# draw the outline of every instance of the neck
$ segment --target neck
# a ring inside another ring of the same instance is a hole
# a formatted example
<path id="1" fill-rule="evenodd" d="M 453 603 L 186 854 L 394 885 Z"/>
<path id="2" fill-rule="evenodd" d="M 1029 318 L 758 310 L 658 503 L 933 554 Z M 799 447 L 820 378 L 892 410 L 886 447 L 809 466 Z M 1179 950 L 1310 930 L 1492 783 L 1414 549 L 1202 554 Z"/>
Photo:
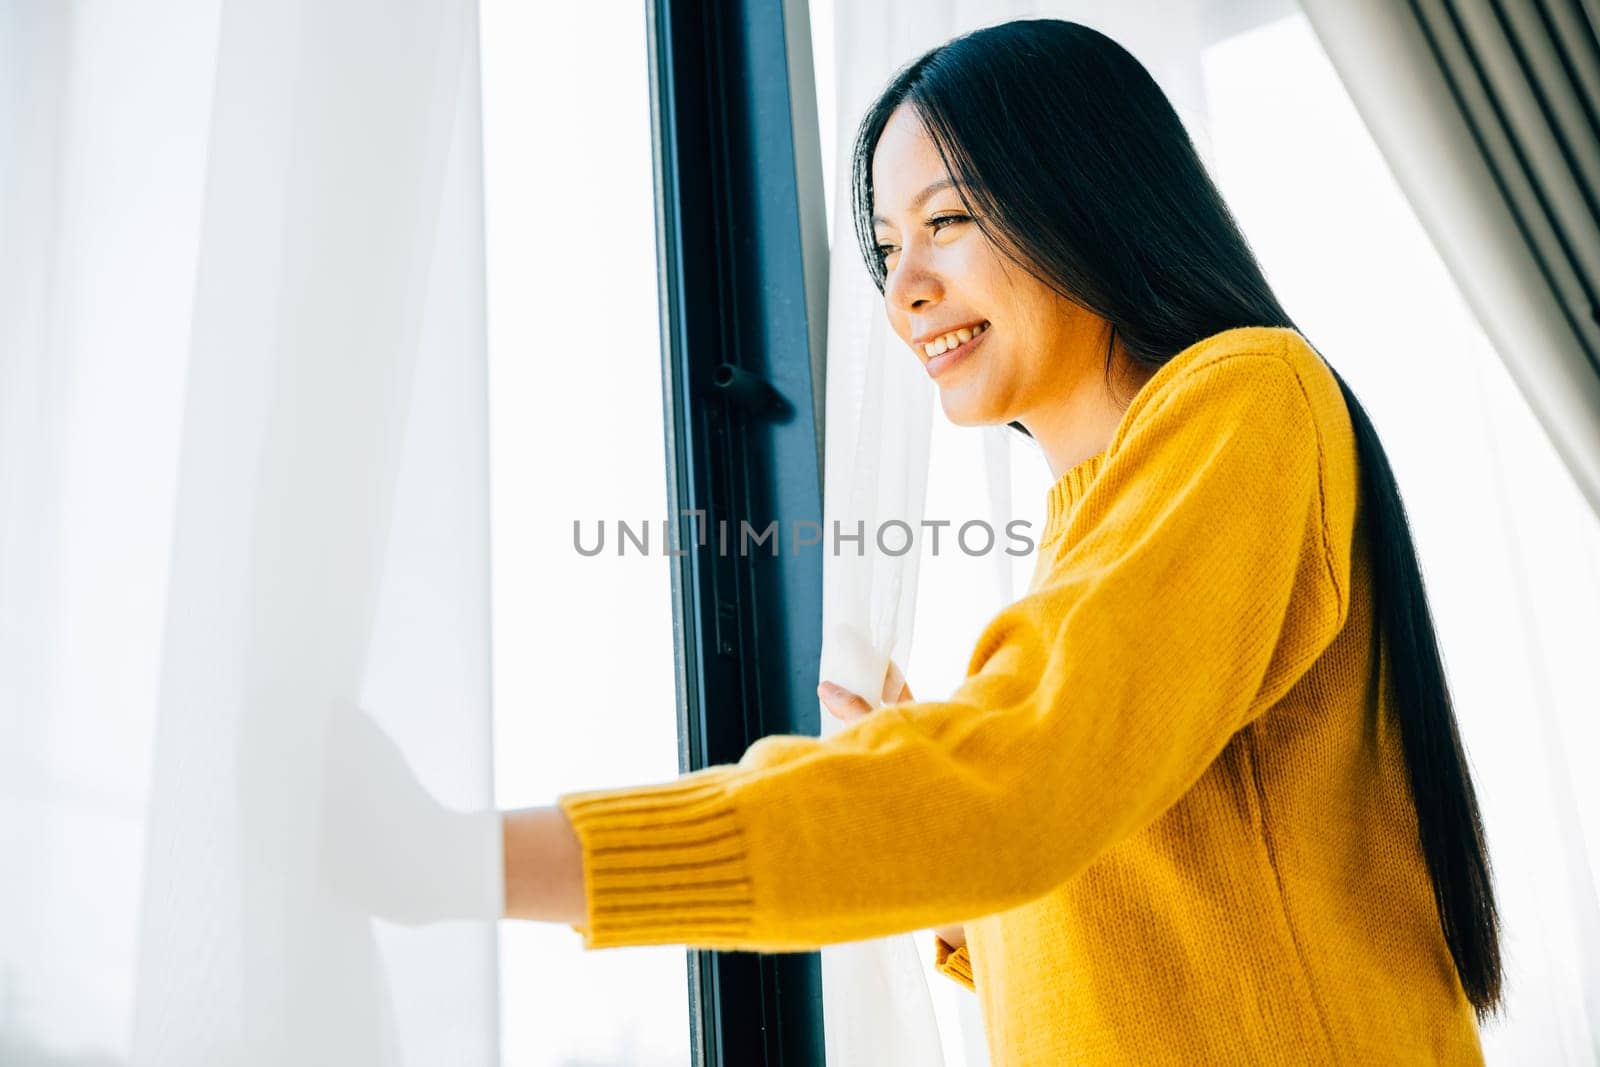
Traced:
<path id="1" fill-rule="evenodd" d="M 1114 391 L 1108 388 L 1103 374 L 1096 370 L 1065 398 L 1018 419 L 1039 444 L 1044 453 L 1053 481 L 1058 480 L 1071 468 L 1104 450 L 1109 444 L 1132 397 L 1154 372 L 1140 370 L 1131 373 L 1120 360 L 1117 366 L 1125 371 L 1121 377 L 1113 377 Z"/>

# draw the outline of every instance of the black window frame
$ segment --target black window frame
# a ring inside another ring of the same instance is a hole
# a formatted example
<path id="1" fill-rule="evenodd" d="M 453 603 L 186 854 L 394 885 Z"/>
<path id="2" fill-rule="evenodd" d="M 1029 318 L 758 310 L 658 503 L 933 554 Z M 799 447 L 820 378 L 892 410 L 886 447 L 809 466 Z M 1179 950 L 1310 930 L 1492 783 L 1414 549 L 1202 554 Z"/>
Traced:
<path id="1" fill-rule="evenodd" d="M 668 501 L 684 554 L 671 559 L 680 770 L 737 762 L 752 742 L 771 733 L 817 734 L 820 726 L 815 686 L 821 646 L 822 545 L 797 550 L 791 536 L 797 519 L 821 524 L 828 238 L 825 214 L 808 8 L 805 0 L 646 0 L 652 98 Z M 688 950 L 691 1061 L 699 1067 L 822 1064 L 824 1057 L 820 954 Z M 777 519 L 776 557 L 767 543 L 738 554 L 741 519 L 758 532 Z M 729 552 L 719 550 L 722 522 L 727 522 Z"/>

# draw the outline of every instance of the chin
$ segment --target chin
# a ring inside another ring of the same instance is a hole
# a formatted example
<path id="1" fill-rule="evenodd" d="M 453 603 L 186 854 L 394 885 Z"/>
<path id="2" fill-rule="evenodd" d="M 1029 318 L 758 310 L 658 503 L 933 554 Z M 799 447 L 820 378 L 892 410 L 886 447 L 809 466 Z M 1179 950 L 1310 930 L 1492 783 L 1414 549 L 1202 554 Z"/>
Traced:
<path id="1" fill-rule="evenodd" d="M 955 395 L 958 391 L 940 392 L 941 407 L 948 421 L 954 425 L 964 427 L 974 427 L 1007 423 L 1012 417 L 997 409 L 996 405 L 986 403 L 982 397 L 977 398 Z"/>

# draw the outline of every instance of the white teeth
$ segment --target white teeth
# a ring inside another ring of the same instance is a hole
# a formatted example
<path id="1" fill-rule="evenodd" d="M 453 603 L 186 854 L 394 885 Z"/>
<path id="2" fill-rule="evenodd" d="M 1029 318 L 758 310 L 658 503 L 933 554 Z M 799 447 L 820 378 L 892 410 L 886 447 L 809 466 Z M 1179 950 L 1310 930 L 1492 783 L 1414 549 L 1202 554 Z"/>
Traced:
<path id="1" fill-rule="evenodd" d="M 970 340 L 987 329 L 990 324 L 983 322 L 972 328 L 963 327 L 924 345 L 924 349 L 929 358 L 938 356 Z"/>

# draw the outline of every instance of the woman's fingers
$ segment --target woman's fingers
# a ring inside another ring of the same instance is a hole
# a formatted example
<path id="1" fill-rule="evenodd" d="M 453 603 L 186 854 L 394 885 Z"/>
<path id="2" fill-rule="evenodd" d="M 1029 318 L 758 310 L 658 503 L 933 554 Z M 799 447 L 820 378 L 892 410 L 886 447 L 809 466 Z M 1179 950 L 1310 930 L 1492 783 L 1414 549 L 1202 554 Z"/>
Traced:
<path id="1" fill-rule="evenodd" d="M 890 659 L 882 693 L 882 698 L 885 703 L 896 703 L 913 701 L 914 699 L 903 675 L 897 664 Z"/>
<path id="2" fill-rule="evenodd" d="M 862 697 L 831 682 L 825 681 L 818 685 L 817 692 L 819 697 L 830 712 L 837 718 L 847 721 L 857 719 L 871 712 L 872 708 Z"/>
<path id="3" fill-rule="evenodd" d="M 847 721 L 857 719 L 871 712 L 874 708 L 863 697 L 831 682 L 825 681 L 818 685 L 817 694 L 834 717 Z M 898 665 L 891 660 L 887 669 L 881 699 L 885 703 L 900 703 L 914 701 L 913 696 Z"/>

